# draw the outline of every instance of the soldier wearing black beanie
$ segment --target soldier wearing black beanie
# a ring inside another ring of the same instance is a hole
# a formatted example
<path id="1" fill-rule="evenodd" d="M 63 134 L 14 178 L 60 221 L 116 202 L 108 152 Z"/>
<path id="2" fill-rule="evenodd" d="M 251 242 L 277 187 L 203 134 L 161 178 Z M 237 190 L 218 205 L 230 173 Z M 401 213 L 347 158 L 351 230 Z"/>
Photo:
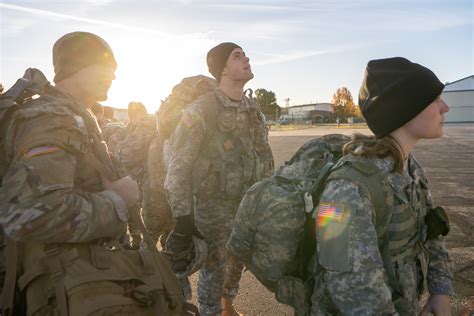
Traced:
<path id="1" fill-rule="evenodd" d="M 449 254 L 443 239 L 449 232 L 449 219 L 443 208 L 435 205 L 430 195 L 428 182 L 424 169 L 413 153 L 416 144 L 422 139 L 434 139 L 442 137 L 445 117 L 450 108 L 440 96 L 443 85 L 429 69 L 404 58 L 397 57 L 369 61 L 359 96 L 360 107 L 369 127 L 375 135 L 354 134 L 351 141 L 344 145 L 343 156 L 329 176 L 315 212 L 318 222 L 316 245 L 320 267 L 313 290 L 311 314 L 324 315 L 332 314 L 397 315 L 451 315 L 450 298 L 453 292 Z M 328 219 L 328 210 L 335 212 L 343 214 L 339 220 Z M 423 302 L 419 301 L 427 288 L 430 296 Z M 420 314 L 420 303 L 424 304 Z"/>
<path id="2" fill-rule="evenodd" d="M 216 46 L 209 51 L 207 55 L 207 63 L 209 71 L 215 78 L 220 83 L 222 73 L 225 66 L 228 58 L 232 51 L 237 48 L 241 48 L 240 46 L 234 43 L 229 42 L 225 42 Z"/>
<path id="3" fill-rule="evenodd" d="M 368 62 L 359 94 L 359 105 L 362 113 L 367 122 L 368 126 L 377 138 L 382 138 L 402 126 L 420 113 L 439 96 L 444 88 L 444 85 L 431 70 L 421 65 L 413 63 L 406 59 L 401 57 L 396 57 L 384 59 L 372 60 Z"/>

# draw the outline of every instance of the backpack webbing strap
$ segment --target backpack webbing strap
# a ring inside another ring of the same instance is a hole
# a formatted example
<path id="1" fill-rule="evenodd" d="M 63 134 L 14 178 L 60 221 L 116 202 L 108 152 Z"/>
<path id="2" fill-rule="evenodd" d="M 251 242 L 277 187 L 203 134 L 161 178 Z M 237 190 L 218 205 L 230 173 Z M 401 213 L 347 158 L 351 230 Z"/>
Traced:
<path id="1" fill-rule="evenodd" d="M 49 245 L 45 247 L 45 262 L 48 267 L 50 273 L 50 277 L 54 288 L 56 299 L 57 306 L 59 311 L 59 315 L 64 316 L 69 316 L 68 309 L 67 300 L 65 286 L 64 274 L 61 263 L 60 258 L 60 253 L 58 248 L 54 245 Z"/>
<path id="2" fill-rule="evenodd" d="M 6 242 L 5 250 L 5 254 L 6 262 L 5 261 L 6 273 L 2 292 L 1 301 L 1 305 L 0 314 L 6 316 L 13 315 L 13 303 L 16 285 L 17 267 L 18 258 L 17 253 L 17 245 L 16 241 L 5 236 Z"/>

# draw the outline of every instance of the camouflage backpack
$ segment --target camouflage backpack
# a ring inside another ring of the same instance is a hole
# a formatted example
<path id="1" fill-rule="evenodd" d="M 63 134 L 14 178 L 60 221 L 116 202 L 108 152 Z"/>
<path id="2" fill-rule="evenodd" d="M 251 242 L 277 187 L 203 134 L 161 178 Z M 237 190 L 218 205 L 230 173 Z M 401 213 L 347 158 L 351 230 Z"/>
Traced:
<path id="1" fill-rule="evenodd" d="M 18 79 L 11 88 L 0 95 L 0 190 L 1 192 L 2 181 L 3 177 L 8 169 L 9 165 L 5 152 L 4 136 L 7 128 L 7 123 L 17 108 L 23 103 L 29 100 L 34 96 L 41 93 L 48 81 L 41 72 L 33 68 L 28 68 L 22 78 Z M 13 313 L 16 315 L 22 315 L 26 313 L 24 304 L 20 302 L 23 298 L 15 285 L 16 281 L 16 243 L 5 236 L 2 228 L 0 226 L 0 289 L 3 289 L 1 297 L 0 307 L 6 308 L 7 312 Z M 15 273 L 6 274 L 6 270 L 14 269 Z M 0 193 L 0 203 L 2 198 Z"/>
<path id="2" fill-rule="evenodd" d="M 242 200 L 235 218 L 234 225 L 227 247 L 231 254 L 243 262 L 246 266 L 265 287 L 274 293 L 278 301 L 292 306 L 295 310 L 296 315 L 309 315 L 310 307 L 310 299 L 314 285 L 314 274 L 317 264 L 316 251 L 316 240 L 315 209 L 319 202 L 319 197 L 328 178 L 333 179 L 340 178 L 353 180 L 371 195 L 376 211 L 377 223 L 388 220 L 383 204 L 388 194 L 385 186 L 377 185 L 381 178 L 376 171 L 364 165 L 348 165 L 341 159 L 343 147 L 351 138 L 338 134 L 331 134 L 313 139 L 305 144 L 271 177 L 254 184 L 247 192 Z"/>
<path id="3" fill-rule="evenodd" d="M 173 87 L 172 92 L 162 103 L 156 115 L 159 128 L 160 135 L 166 139 L 170 137 L 179 122 L 184 109 L 200 96 L 206 93 L 217 89 L 217 83 L 214 79 L 201 75 L 195 76 L 185 78 L 177 85 Z"/>
<path id="4" fill-rule="evenodd" d="M 157 124 L 157 134 L 150 144 L 148 156 L 148 169 L 153 176 L 150 180 L 150 186 L 163 189 L 166 173 L 164 152 L 165 142 L 168 140 L 178 124 L 184 111 L 194 100 L 210 91 L 217 89 L 217 83 L 214 79 L 201 75 L 184 78 L 180 83 L 173 87 L 172 92 L 162 103 L 156 114 Z"/>

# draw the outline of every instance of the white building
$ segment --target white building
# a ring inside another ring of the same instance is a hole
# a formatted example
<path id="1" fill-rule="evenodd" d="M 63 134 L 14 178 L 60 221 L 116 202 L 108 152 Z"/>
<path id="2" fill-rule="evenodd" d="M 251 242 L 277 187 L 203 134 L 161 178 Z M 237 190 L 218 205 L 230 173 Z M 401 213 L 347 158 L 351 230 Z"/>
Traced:
<path id="1" fill-rule="evenodd" d="M 330 103 L 317 103 L 313 104 L 308 104 L 293 106 L 288 108 L 288 114 L 293 117 L 308 117 L 312 111 L 321 111 L 333 113 L 333 105 Z"/>
<path id="2" fill-rule="evenodd" d="M 442 98 L 450 107 L 449 112 L 445 114 L 446 122 L 474 122 L 474 75 L 472 75 L 447 84 L 442 93 Z"/>

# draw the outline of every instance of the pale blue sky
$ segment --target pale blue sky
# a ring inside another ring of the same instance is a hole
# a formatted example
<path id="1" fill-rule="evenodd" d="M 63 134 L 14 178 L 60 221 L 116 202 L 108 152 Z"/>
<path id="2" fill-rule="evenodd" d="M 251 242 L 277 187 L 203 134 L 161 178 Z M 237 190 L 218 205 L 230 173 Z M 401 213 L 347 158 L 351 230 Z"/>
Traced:
<path id="1" fill-rule="evenodd" d="M 170 92 L 171 88 L 184 77 L 199 74 L 209 75 L 205 61 L 206 52 L 221 41 L 232 41 L 241 45 L 250 58 L 255 78 L 246 85 L 252 89 L 265 88 L 275 92 L 280 106 L 285 106 L 284 98 L 290 98 L 290 106 L 313 102 L 329 102 L 337 87 L 347 86 L 356 100 L 365 65 L 369 59 L 402 56 L 429 67 L 445 82 L 452 81 L 474 74 L 473 40 L 474 0 L 419 1 L 329 0 L 316 1 L 230 1 L 222 0 L 200 1 L 188 0 L 160 1 L 94 0 L 70 1 L 10 1 L 0 0 L 0 80 L 8 88 L 29 67 L 40 68 L 52 80 L 51 50 L 56 39 L 68 32 L 80 30 L 96 33 L 109 42 L 119 63 L 117 77 L 109 93 L 109 100 L 103 104 L 124 108 L 132 100 L 143 101 L 152 113 Z"/>

